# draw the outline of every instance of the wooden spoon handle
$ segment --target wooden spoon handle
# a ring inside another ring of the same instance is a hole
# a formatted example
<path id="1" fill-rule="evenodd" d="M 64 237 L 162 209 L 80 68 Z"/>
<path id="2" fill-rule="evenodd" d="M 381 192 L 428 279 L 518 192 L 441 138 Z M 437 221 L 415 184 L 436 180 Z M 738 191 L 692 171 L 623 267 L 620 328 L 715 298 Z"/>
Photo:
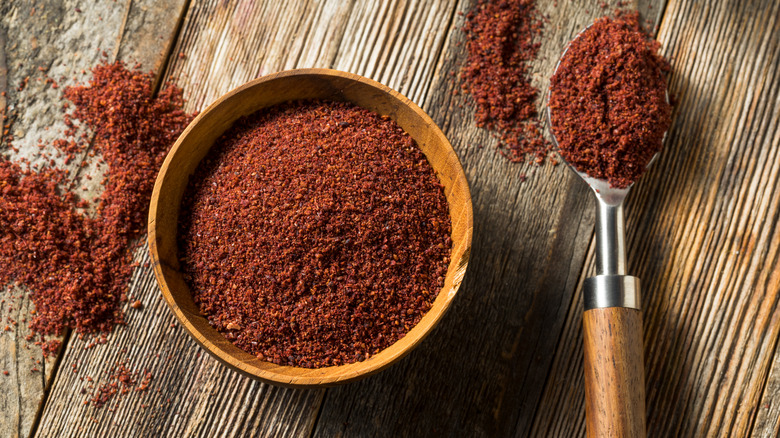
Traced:
<path id="1" fill-rule="evenodd" d="M 588 309 L 583 316 L 584 335 L 586 410 L 587 437 L 619 437 L 644 438 L 646 433 L 645 424 L 645 389 L 643 360 L 641 312 L 635 309 L 619 307 Z"/>

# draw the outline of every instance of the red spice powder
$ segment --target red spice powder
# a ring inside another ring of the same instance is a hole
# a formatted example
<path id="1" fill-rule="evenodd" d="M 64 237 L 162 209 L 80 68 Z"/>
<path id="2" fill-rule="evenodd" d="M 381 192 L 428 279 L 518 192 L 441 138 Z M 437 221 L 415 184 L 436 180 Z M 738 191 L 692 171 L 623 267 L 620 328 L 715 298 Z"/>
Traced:
<path id="1" fill-rule="evenodd" d="M 466 22 L 462 30 L 466 33 L 468 57 L 461 72 L 462 89 L 472 96 L 476 105 L 475 116 L 477 126 L 497 131 L 506 150 L 502 152 L 512 161 L 521 162 L 531 155 L 539 165 L 550 150 L 550 144 L 543 137 L 536 106 L 539 91 L 531 85 L 529 75 L 530 68 L 529 63 L 536 58 L 539 47 L 538 40 L 543 24 L 536 11 L 534 0 L 505 1 L 479 0 L 474 7 L 466 16 Z"/>
<path id="2" fill-rule="evenodd" d="M 182 205 L 179 232 L 180 257 L 185 278 L 199 307 L 212 325 L 240 348 L 270 362 L 310 368 L 344 364 L 363 360 L 402 338 L 427 313 L 443 284 L 451 252 L 450 223 L 447 201 L 432 168 L 412 139 L 393 121 L 348 103 L 322 102 L 295 102 L 271 108 L 241 119 L 219 139 L 190 180 Z"/>
<path id="3" fill-rule="evenodd" d="M 78 201 L 75 194 L 62 188 L 68 185 L 63 171 L 45 169 L 37 173 L 4 159 L 0 163 L 0 257 L 0 284 L 19 283 L 26 285 L 36 310 L 29 326 L 40 334 L 59 334 L 68 327 L 83 333 L 111 331 L 113 325 L 124 321 L 120 307 L 132 269 L 132 243 L 142 235 L 155 176 L 170 146 L 193 117 L 181 111 L 182 101 L 181 90 L 173 86 L 166 87 L 156 98 L 152 97 L 152 75 L 130 70 L 121 62 L 100 65 L 92 70 L 93 77 L 89 85 L 66 88 L 64 95 L 76 105 L 68 117 L 79 121 L 95 133 L 94 147 L 108 166 L 104 179 L 105 189 L 98 201 L 96 218 L 91 218 L 78 210 L 86 204 Z M 62 139 L 54 143 L 71 156 L 82 146 L 77 142 Z M 45 352 L 56 351 L 57 345 L 42 343 Z"/>
<path id="4" fill-rule="evenodd" d="M 578 170 L 596 178 L 607 180 L 613 187 L 624 188 L 634 183 L 641 175 L 654 155 L 661 149 L 664 134 L 671 124 L 671 107 L 666 98 L 666 82 L 664 73 L 670 69 L 669 64 L 658 53 L 661 46 L 641 29 L 638 12 L 598 19 L 570 43 L 551 81 L 549 103 L 551 121 L 561 156 Z"/>
<path id="5" fill-rule="evenodd" d="M 100 384 L 91 395 L 89 399 L 84 401 L 85 405 L 91 404 L 99 409 L 117 395 L 122 396 L 128 393 L 133 389 L 137 392 L 142 392 L 147 390 L 152 378 L 152 374 L 146 370 L 142 372 L 134 371 L 127 367 L 126 361 L 117 361 L 111 369 L 107 378 L 107 382 Z M 87 382 L 93 382 L 92 378 L 87 377 Z M 139 383 L 139 378 L 144 379 Z M 82 392 L 87 393 L 86 388 Z"/>

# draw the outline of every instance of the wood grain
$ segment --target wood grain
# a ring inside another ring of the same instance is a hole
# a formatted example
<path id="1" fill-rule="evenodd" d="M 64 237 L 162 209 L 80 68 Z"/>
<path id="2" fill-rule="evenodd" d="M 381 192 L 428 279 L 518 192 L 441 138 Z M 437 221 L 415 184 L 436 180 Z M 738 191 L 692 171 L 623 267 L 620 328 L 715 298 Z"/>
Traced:
<path id="1" fill-rule="evenodd" d="M 780 396 L 774 384 L 764 386 L 776 350 L 780 317 L 778 306 L 779 279 L 778 272 L 778 155 L 780 135 L 776 114 L 779 110 L 780 43 L 777 38 L 779 4 L 770 1 L 698 3 L 681 0 L 668 2 L 658 36 L 672 62 L 671 93 L 677 97 L 674 122 L 660 159 L 630 194 L 627 207 L 629 272 L 643 281 L 644 336 L 647 383 L 648 436 L 749 436 L 757 414 L 763 429 L 753 431 L 760 436 L 771 436 L 778 423 L 775 405 Z M 573 304 L 533 432 L 542 437 L 561 431 L 577 436 L 583 433 L 582 380 L 576 372 L 581 363 L 580 336 L 571 328 L 579 324 L 582 301 Z M 590 255 L 585 276 L 592 272 L 593 263 Z"/>
<path id="2" fill-rule="evenodd" d="M 286 2 L 241 2 L 232 5 L 225 2 L 209 1 L 193 2 L 174 52 L 177 56 L 165 77 L 190 86 L 184 88 L 190 109 L 203 108 L 220 96 L 246 81 L 266 74 L 294 68 L 328 68 L 346 71 L 371 78 L 398 91 L 419 105 L 428 89 L 453 12 L 453 1 L 427 0 L 423 1 L 397 0 L 382 2 L 328 0 L 324 1 L 293 0 Z"/>
<path id="3" fill-rule="evenodd" d="M 98 192 L 96 182 L 78 181 L 80 159 L 66 165 L 48 145 L 53 139 L 60 138 L 65 127 L 61 109 L 63 88 L 83 78 L 81 70 L 90 68 L 101 60 L 103 50 L 111 52 L 121 43 L 133 44 L 142 37 L 140 33 L 125 39 L 118 38 L 117 31 L 127 17 L 139 24 L 139 29 L 161 26 L 170 27 L 153 15 L 139 17 L 137 13 L 127 14 L 127 8 L 110 1 L 94 2 L 77 12 L 78 2 L 46 1 L 22 1 L 4 2 L 0 7 L 0 31 L 6 35 L 3 49 L 6 59 L 8 87 L 7 93 L 8 113 L 13 117 L 11 130 L 18 152 L 9 148 L 7 135 L 3 139 L 2 155 L 11 160 L 27 159 L 34 165 L 54 159 L 57 167 L 68 170 L 78 186 L 87 185 L 87 191 L 81 191 L 88 199 Z M 26 320 L 34 306 L 28 299 L 23 288 L 2 290 L 3 303 L 0 307 L 0 326 L 6 326 L 9 317 L 20 323 L 14 330 L 2 333 L 0 339 L 0 370 L 8 371 L 10 376 L 0 376 L 0 404 L 4 415 L 0 416 L 0 436 L 29 436 L 57 364 L 57 356 L 43 360 L 40 350 L 24 340 L 29 333 Z M 152 43 L 148 52 L 138 53 L 134 60 L 146 63 L 161 58 L 161 50 L 151 51 Z M 47 76 L 56 79 L 60 86 L 57 90 L 44 81 Z M 29 81 L 22 91 L 18 89 L 27 76 Z M 40 149 L 36 144 L 40 138 L 46 146 Z"/>
<path id="4" fill-rule="evenodd" d="M 6 32 L 4 27 L 0 26 L 0 125 L 4 127 L 6 125 L 8 92 L 8 72 L 6 56 L 5 52 L 6 48 L 7 37 Z M 3 138 L 6 134 L 4 132 L 0 132 L 0 142 L 4 142 Z"/>
<path id="5" fill-rule="evenodd" d="M 767 438 L 780 436 L 780 378 L 778 375 L 780 372 L 780 355 L 776 349 L 769 374 L 753 427 L 751 436 L 758 437 Z"/>
<path id="6" fill-rule="evenodd" d="M 635 309 L 615 307 L 591 309 L 583 313 L 584 381 L 585 385 L 587 437 L 627 437 L 642 438 L 646 436 L 645 417 L 645 389 L 642 338 L 642 327 L 641 312 Z"/>

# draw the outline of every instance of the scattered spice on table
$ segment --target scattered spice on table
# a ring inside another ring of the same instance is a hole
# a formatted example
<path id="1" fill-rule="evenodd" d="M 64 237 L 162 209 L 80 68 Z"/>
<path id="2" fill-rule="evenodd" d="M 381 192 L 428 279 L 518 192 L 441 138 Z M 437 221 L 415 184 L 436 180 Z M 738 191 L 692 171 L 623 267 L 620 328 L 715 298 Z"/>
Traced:
<path id="1" fill-rule="evenodd" d="M 216 143 L 193 175 L 184 196 L 178 234 L 181 264 L 196 303 L 212 325 L 241 349 L 273 363 L 313 368 L 359 362 L 391 345 L 415 326 L 430 308 L 443 284 L 451 252 L 451 228 L 446 197 L 430 165 L 411 137 L 393 121 L 351 104 L 325 101 L 305 101 L 279 105 L 238 120 Z"/>
<path id="2" fill-rule="evenodd" d="M 521 162 L 530 157 L 538 164 L 542 163 L 550 150 L 550 144 L 544 137 L 537 111 L 537 99 L 540 91 L 531 84 L 530 73 L 530 62 L 536 58 L 540 45 L 538 41 L 543 25 L 542 19 L 537 12 L 534 0 L 505 1 L 501 0 L 478 0 L 472 10 L 467 13 L 463 30 L 466 35 L 467 58 L 461 72 L 462 89 L 472 96 L 476 106 L 475 115 L 477 126 L 496 131 L 501 143 L 501 152 L 512 161 Z"/>
<path id="3" fill-rule="evenodd" d="M 660 44 L 644 32 L 640 26 L 638 13 L 620 13 L 615 17 L 600 18 L 571 42 L 551 80 L 549 104 L 552 124 L 561 156 L 578 170 L 596 178 L 605 179 L 614 187 L 623 188 L 630 186 L 639 178 L 654 155 L 661 149 L 664 134 L 671 124 L 671 105 L 667 102 L 665 73 L 670 69 L 668 62 L 659 55 Z"/>
<path id="4" fill-rule="evenodd" d="M 34 171 L 28 163 L 0 160 L 0 263 L 0 286 L 19 282 L 27 287 L 35 307 L 30 326 L 38 334 L 60 334 L 68 327 L 80 333 L 107 332 L 124 319 L 119 305 L 124 299 L 128 281 L 134 265 L 132 261 L 133 244 L 144 232 L 149 200 L 155 177 L 169 148 L 193 117 L 181 111 L 183 103 L 181 90 L 169 85 L 156 98 L 152 96 L 152 75 L 129 69 L 121 62 L 100 64 L 93 69 L 90 85 L 68 87 L 64 94 L 73 104 L 73 111 L 65 117 L 70 128 L 65 137 L 75 134 L 75 121 L 94 132 L 94 149 L 108 166 L 103 180 L 104 190 L 97 202 L 97 211 L 94 217 L 82 212 L 89 205 L 67 189 L 69 178 L 65 171 L 51 168 Z M 53 144 L 71 159 L 87 146 L 83 140 L 62 138 Z M 57 341 L 39 342 L 45 353 L 55 352 L 59 346 Z"/>
<path id="5" fill-rule="evenodd" d="M 82 394 L 88 394 L 89 398 L 82 403 L 100 408 L 116 396 L 124 396 L 132 390 L 136 392 L 142 392 L 147 390 L 152 379 L 152 373 L 145 369 L 142 371 L 133 370 L 129 368 L 126 361 L 119 360 L 115 363 L 109 371 L 106 382 L 99 384 L 96 389 L 92 384 L 95 380 L 91 378 L 85 378 L 91 384 L 86 388 L 82 388 Z"/>

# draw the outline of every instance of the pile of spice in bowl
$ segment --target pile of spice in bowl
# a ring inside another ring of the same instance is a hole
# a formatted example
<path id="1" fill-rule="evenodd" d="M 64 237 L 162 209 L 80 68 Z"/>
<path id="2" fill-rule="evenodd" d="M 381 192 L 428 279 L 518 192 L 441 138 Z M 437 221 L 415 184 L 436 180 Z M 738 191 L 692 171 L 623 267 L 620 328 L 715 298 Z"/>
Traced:
<path id="1" fill-rule="evenodd" d="M 238 120 L 214 145 L 191 179 L 183 200 L 178 236 L 181 264 L 196 303 L 212 325 L 241 349 L 273 363 L 310 368 L 343 364 L 366 359 L 401 338 L 429 309 L 444 281 L 451 249 L 450 219 L 441 184 L 416 144 L 395 122 L 349 103 L 324 101 L 302 101 L 274 106 Z"/>
<path id="2" fill-rule="evenodd" d="M 365 78 L 328 70 L 301 70 L 275 74 L 252 82 L 226 95 L 196 118 L 171 151 L 159 175 L 150 212 L 150 248 L 159 285 L 177 317 L 198 342 L 222 362 L 253 377 L 290 386 L 316 386 L 347 382 L 374 373 L 408 353 L 432 328 L 447 309 L 462 280 L 470 251 L 472 216 L 469 191 L 460 163 L 445 137 L 424 112 L 398 93 Z"/>

